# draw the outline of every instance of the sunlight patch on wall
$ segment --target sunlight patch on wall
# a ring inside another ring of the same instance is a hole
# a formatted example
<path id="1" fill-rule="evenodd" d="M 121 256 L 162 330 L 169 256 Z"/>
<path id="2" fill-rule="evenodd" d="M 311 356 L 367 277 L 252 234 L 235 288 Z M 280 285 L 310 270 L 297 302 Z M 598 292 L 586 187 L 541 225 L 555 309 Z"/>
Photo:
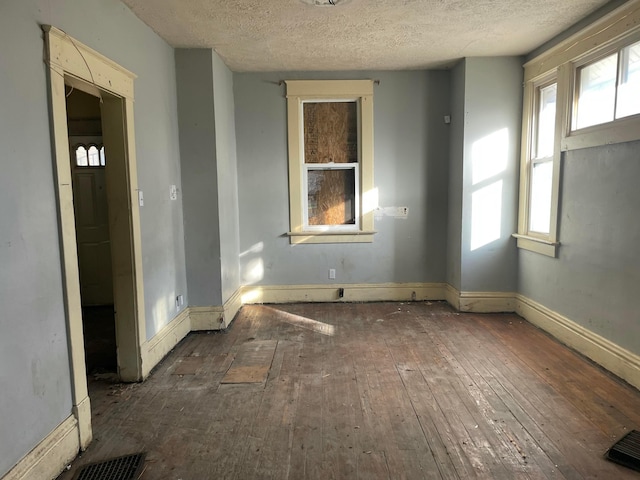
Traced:
<path id="1" fill-rule="evenodd" d="M 506 171 L 508 164 L 509 142 L 509 132 L 507 128 L 502 128 L 474 142 L 471 150 L 472 182 L 473 186 L 471 212 L 471 231 L 470 250 L 473 251 L 501 238 L 503 185 L 502 175 Z"/>
<path id="2" fill-rule="evenodd" d="M 378 207 L 379 195 L 379 191 L 377 187 L 369 190 L 365 192 L 362 197 L 362 201 L 363 215 L 375 211 Z"/>
<path id="3" fill-rule="evenodd" d="M 506 170 L 508 162 L 508 151 L 509 145 L 508 132 L 508 128 L 503 128 L 474 142 L 472 146 L 472 184 L 475 185 L 500 174 Z"/>
<path id="4" fill-rule="evenodd" d="M 470 249 L 473 251 L 486 245 L 500 238 L 501 234 L 502 194 L 503 181 L 499 180 L 472 193 L 472 198 L 471 243 Z"/>

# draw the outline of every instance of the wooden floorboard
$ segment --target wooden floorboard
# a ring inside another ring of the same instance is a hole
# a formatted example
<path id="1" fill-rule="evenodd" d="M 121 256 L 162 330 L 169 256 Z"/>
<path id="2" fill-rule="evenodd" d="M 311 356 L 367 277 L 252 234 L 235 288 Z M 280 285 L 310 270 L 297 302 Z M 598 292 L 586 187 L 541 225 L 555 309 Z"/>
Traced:
<path id="1" fill-rule="evenodd" d="M 640 428 L 640 393 L 513 314 L 460 314 L 443 302 L 416 302 L 412 303 L 312 304 L 244 306 L 227 331 L 191 333 L 175 348 L 144 383 L 125 385 L 90 378 L 94 441 L 59 480 L 71 480 L 81 465 L 142 450 L 148 452 L 143 480 L 190 479 L 367 479 L 447 480 L 464 479 L 637 479 L 639 474 L 604 460 L 603 454 L 623 433 Z M 233 377 L 244 368 L 268 365 L 268 369 L 256 378 Z M 258 380 L 262 383 L 224 383 Z"/>

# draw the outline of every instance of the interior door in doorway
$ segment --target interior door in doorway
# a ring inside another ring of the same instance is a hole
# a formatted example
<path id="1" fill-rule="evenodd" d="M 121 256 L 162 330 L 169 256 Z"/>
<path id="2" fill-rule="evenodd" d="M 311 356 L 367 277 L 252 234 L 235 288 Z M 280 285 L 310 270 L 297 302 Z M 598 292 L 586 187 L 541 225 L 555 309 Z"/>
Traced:
<path id="1" fill-rule="evenodd" d="M 113 287 L 107 194 L 105 173 L 106 161 L 101 137 L 87 139 L 70 139 L 75 217 L 82 306 L 113 305 Z"/>

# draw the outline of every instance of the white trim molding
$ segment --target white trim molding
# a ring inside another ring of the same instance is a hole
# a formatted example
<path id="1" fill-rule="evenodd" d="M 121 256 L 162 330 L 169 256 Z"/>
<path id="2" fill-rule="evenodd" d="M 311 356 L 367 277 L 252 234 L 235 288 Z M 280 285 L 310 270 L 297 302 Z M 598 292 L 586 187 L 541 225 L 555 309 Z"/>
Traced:
<path id="1" fill-rule="evenodd" d="M 226 329 L 231 323 L 237 313 L 243 305 L 242 288 L 238 288 L 233 294 L 222 306 L 189 307 L 189 314 L 191 321 L 191 331 L 201 331 Z"/>
<path id="2" fill-rule="evenodd" d="M 71 415 L 57 427 L 23 458 L 4 476 L 2 480 L 20 480 L 49 479 L 56 478 L 76 456 L 80 448 L 79 440 L 78 423 L 74 415 Z"/>
<path id="3" fill-rule="evenodd" d="M 526 320 L 550 334 L 561 342 L 574 349 L 640 390 L 640 356 L 627 350 L 591 331 L 562 315 L 549 309 L 541 304 L 522 295 L 516 294 L 516 312 Z"/>
<path id="4" fill-rule="evenodd" d="M 447 302 L 459 311 L 481 313 L 514 312 L 532 324 L 548 333 L 562 343 L 575 350 L 635 387 L 640 389 L 640 356 L 627 350 L 582 326 L 566 317 L 521 294 L 509 292 L 460 292 L 454 287 L 447 284 L 445 290 Z"/>
<path id="5" fill-rule="evenodd" d="M 191 320 L 191 331 L 199 331 L 218 330 L 223 329 L 224 319 L 224 308 L 221 306 L 203 306 L 198 307 L 189 307 L 189 316 Z"/>
<path id="6" fill-rule="evenodd" d="M 399 301 L 444 300 L 446 284 L 442 283 L 385 283 L 381 284 L 341 284 L 295 285 L 245 286 L 242 290 L 242 304 L 273 303 L 314 302 L 354 302 L 377 301 Z"/>
<path id="7" fill-rule="evenodd" d="M 170 323 L 166 325 L 153 337 L 142 345 L 142 368 L 143 378 L 147 378 L 150 372 L 191 330 L 191 324 L 189 310 L 188 308 L 179 313 Z"/>

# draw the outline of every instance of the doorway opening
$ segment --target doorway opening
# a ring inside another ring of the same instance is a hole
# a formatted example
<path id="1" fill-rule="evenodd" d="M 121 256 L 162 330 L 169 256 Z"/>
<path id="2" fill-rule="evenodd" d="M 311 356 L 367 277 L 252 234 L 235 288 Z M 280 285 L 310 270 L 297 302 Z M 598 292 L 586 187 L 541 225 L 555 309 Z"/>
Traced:
<path id="1" fill-rule="evenodd" d="M 112 269 L 107 188 L 106 183 L 107 160 L 102 135 L 100 98 L 67 86 L 66 102 L 76 238 L 78 261 L 86 371 L 87 375 L 99 378 L 118 378 L 118 368 Z"/>
<path id="2" fill-rule="evenodd" d="M 77 422 L 80 449 L 86 448 L 92 438 L 90 401 L 88 393 L 82 319 L 82 306 L 76 218 L 74 214 L 74 181 L 71 170 L 67 106 L 67 98 L 70 88 L 81 91 L 99 99 L 101 131 L 105 157 L 109 165 L 104 170 L 104 183 L 108 216 L 108 229 L 115 326 L 117 374 L 120 381 L 139 381 L 143 379 L 143 345 L 146 338 L 145 325 L 140 222 L 138 196 L 133 105 L 133 87 L 135 75 L 55 27 L 43 24 L 46 46 L 45 50 L 50 92 L 52 142 L 59 217 L 62 266 L 72 384 L 72 410 Z"/>

